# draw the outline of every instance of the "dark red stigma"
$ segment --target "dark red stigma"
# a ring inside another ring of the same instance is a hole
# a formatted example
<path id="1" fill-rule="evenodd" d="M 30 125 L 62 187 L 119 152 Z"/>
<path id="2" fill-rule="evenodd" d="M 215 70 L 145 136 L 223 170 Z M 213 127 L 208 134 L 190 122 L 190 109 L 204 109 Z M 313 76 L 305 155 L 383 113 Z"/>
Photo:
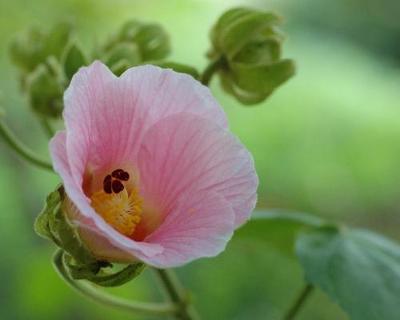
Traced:
<path id="1" fill-rule="evenodd" d="M 121 169 L 117 169 L 112 172 L 112 177 L 113 177 L 122 181 L 128 181 L 130 177 L 128 172 L 125 171 Z"/>
<path id="2" fill-rule="evenodd" d="M 103 189 L 105 193 L 111 194 L 112 192 L 112 179 L 111 175 L 108 175 L 104 178 L 103 183 Z"/>
<path id="3" fill-rule="evenodd" d="M 112 190 L 114 193 L 118 193 L 122 191 L 123 189 L 124 191 L 124 186 L 119 180 L 116 180 L 112 181 Z"/>

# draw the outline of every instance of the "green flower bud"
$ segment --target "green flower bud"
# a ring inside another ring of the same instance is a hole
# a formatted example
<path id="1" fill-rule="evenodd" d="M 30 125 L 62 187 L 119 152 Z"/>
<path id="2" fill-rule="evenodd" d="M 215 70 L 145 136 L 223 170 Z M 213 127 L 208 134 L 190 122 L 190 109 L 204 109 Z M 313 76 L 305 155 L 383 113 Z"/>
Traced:
<path id="1" fill-rule="evenodd" d="M 41 64 L 28 76 L 28 95 L 32 110 L 42 116 L 55 118 L 61 115 L 63 108 L 63 103 L 62 99 L 63 93 L 63 88 L 59 82 L 56 75 L 50 71 L 46 65 Z"/>
<path id="2" fill-rule="evenodd" d="M 122 73 L 125 68 L 141 64 L 145 62 L 160 60 L 166 57 L 170 52 L 170 43 L 168 35 L 160 25 L 156 24 L 146 24 L 133 20 L 124 24 L 121 28 L 118 33 L 113 36 L 102 48 L 100 58 L 114 71 L 115 69 L 117 73 Z"/>
<path id="3" fill-rule="evenodd" d="M 241 102 L 245 104 L 254 104 L 265 100 L 275 89 L 294 75 L 295 69 L 293 61 L 281 58 L 281 47 L 283 40 L 281 33 L 276 29 L 282 21 L 276 14 L 243 8 L 236 8 L 228 11 L 221 16 L 211 31 L 210 37 L 213 46 L 208 55 L 218 66 L 217 70 L 220 75 L 221 83 L 225 91 L 234 96 Z"/>
<path id="4" fill-rule="evenodd" d="M 59 187 L 47 197 L 46 203 L 44 208 L 37 218 L 34 225 L 35 232 L 40 236 L 46 239 L 50 240 L 63 250 L 63 263 L 72 278 L 79 280 L 84 279 L 105 287 L 119 286 L 131 280 L 139 275 L 144 268 L 144 263 L 131 264 L 113 273 L 106 270 L 112 267 L 112 264 L 106 261 L 96 260 L 80 239 L 77 229 L 69 222 L 68 218 L 63 209 L 63 202 L 65 197 L 63 187 Z"/>
<path id="5" fill-rule="evenodd" d="M 10 47 L 10 53 L 12 61 L 21 69 L 21 73 L 24 75 L 34 70 L 40 63 L 45 63 L 48 57 L 53 56 L 58 59 L 60 58 L 69 39 L 73 27 L 67 23 L 61 23 L 56 25 L 47 33 L 46 33 L 39 29 L 35 28 L 31 28 L 22 33 L 11 42 Z"/>
<path id="6" fill-rule="evenodd" d="M 81 48 L 74 42 L 72 42 L 66 47 L 61 60 L 62 60 L 62 64 L 64 72 L 65 75 L 68 80 L 71 80 L 72 76 L 77 72 L 79 68 L 83 66 L 88 64 L 88 60 Z"/>

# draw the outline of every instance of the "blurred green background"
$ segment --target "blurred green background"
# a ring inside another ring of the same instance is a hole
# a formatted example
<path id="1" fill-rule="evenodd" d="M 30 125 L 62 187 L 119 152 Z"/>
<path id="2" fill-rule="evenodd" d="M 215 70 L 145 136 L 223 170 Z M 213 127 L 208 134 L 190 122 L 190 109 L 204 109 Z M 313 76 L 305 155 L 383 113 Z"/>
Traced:
<path id="1" fill-rule="evenodd" d="M 27 106 L 27 100 L 20 94 L 16 69 L 11 65 L 7 50 L 9 42 L 15 34 L 32 25 L 49 28 L 56 22 L 70 20 L 75 24 L 80 43 L 88 52 L 97 40 L 113 33 L 129 18 L 162 23 L 172 37 L 173 60 L 204 68 L 206 64 L 205 52 L 208 48 L 208 30 L 222 12 L 235 5 L 246 5 L 278 11 L 286 20 L 284 30 L 288 37 L 284 48 L 285 56 L 296 60 L 298 71 L 297 76 L 283 86 L 266 102 L 256 107 L 244 108 L 221 91 L 217 79 L 212 82 L 212 90 L 228 114 L 231 128 L 253 153 L 260 178 L 259 208 L 286 208 L 305 211 L 356 226 L 363 226 L 399 239 L 400 214 L 400 22 L 398 18 L 400 3 L 396 0 L 347 0 L 325 1 L 311 0 L 239 1 L 149 0 L 145 1 L 121 0 L 65 0 L 61 1 L 41 0 L 0 0 L 0 103 L 6 110 L 8 123 L 22 139 L 39 152 L 47 155 L 47 141 Z M 0 142 L 0 319 L 149 319 L 108 309 L 76 294 L 60 280 L 50 264 L 53 247 L 35 235 L 32 228 L 33 220 L 42 207 L 45 196 L 58 182 L 57 176 L 26 165 Z M 295 259 L 281 254 L 273 247 L 252 243 L 243 243 L 235 239 L 223 254 L 216 258 L 198 261 L 178 270 L 183 282 L 193 290 L 193 299 L 205 319 L 279 319 L 303 285 L 303 275 Z M 346 315 L 321 292 L 317 292 L 309 299 L 298 320 L 334 320 L 347 319 Z M 160 299 L 152 273 L 147 270 L 142 278 L 113 292 L 123 296 L 145 300 Z"/>

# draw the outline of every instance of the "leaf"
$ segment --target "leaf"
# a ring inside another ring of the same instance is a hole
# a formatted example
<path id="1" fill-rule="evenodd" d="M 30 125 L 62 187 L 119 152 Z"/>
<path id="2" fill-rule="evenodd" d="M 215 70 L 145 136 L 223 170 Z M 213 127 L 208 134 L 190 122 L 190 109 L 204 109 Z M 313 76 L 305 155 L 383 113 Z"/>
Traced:
<path id="1" fill-rule="evenodd" d="M 62 58 L 63 64 L 64 72 L 69 81 L 72 77 L 78 70 L 81 67 L 88 64 L 88 61 L 83 52 L 80 48 L 76 43 L 71 43 L 66 49 L 63 55 L 63 60 Z"/>
<path id="2" fill-rule="evenodd" d="M 324 223 L 321 219 L 315 216 L 300 212 L 289 211 L 278 209 L 273 210 L 263 211 L 255 211 L 252 216 L 249 222 L 241 228 L 235 233 L 235 238 L 239 240 L 247 240 L 265 243 L 279 249 L 283 253 L 290 256 L 293 255 L 293 250 L 296 236 L 301 229 L 323 225 Z"/>
<path id="3" fill-rule="evenodd" d="M 298 239 L 296 245 L 297 254 L 305 271 L 305 276 L 307 281 L 319 287 L 324 291 L 348 313 L 353 320 L 399 320 L 400 288 L 400 246 L 384 237 L 365 230 L 355 229 L 344 229 L 332 227 L 320 227 L 301 235 Z"/>

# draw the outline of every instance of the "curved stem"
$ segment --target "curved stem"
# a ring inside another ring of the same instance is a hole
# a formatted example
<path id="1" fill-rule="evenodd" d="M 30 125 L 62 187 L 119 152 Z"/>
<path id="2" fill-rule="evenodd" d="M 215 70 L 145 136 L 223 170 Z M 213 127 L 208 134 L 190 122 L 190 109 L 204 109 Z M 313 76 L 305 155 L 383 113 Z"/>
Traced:
<path id="1" fill-rule="evenodd" d="M 21 142 L 18 139 L 0 118 L 0 134 L 8 145 L 23 158 L 33 164 L 44 169 L 48 170 L 53 171 L 52 165 L 46 161 L 42 159 L 29 149 Z"/>
<path id="2" fill-rule="evenodd" d="M 313 290 L 314 289 L 313 285 L 309 284 L 307 284 L 302 291 L 286 314 L 284 318 L 284 320 L 293 320 L 301 309 L 307 299 Z"/>
<path id="3" fill-rule="evenodd" d="M 156 269 L 155 270 L 164 286 L 165 290 L 169 297 L 172 302 L 173 302 L 180 307 L 176 315 L 176 318 L 182 320 L 199 320 L 200 318 L 197 312 L 194 308 L 189 302 L 189 298 L 188 294 L 179 281 L 175 273 L 172 270 Z"/>
<path id="4" fill-rule="evenodd" d="M 208 86 L 212 78 L 215 73 L 222 65 L 223 59 L 222 57 L 218 57 L 218 58 L 210 62 L 210 63 L 203 72 L 200 76 L 200 81 L 203 85 Z"/>
<path id="5" fill-rule="evenodd" d="M 54 131 L 49 121 L 49 120 L 44 117 L 42 117 L 39 119 L 42 127 L 44 131 L 48 138 L 50 138 L 54 136 Z"/>
<path id="6" fill-rule="evenodd" d="M 93 300 L 102 304 L 132 312 L 144 314 L 161 315 L 173 315 L 177 313 L 177 308 L 175 305 L 168 303 L 158 303 L 136 302 L 132 302 L 125 299 L 117 298 L 96 289 L 95 288 L 80 281 L 76 281 L 70 277 L 63 262 L 63 256 L 64 252 L 60 249 L 55 254 L 53 262 L 55 267 L 63 279 L 73 288 L 85 296 L 90 298 Z"/>

